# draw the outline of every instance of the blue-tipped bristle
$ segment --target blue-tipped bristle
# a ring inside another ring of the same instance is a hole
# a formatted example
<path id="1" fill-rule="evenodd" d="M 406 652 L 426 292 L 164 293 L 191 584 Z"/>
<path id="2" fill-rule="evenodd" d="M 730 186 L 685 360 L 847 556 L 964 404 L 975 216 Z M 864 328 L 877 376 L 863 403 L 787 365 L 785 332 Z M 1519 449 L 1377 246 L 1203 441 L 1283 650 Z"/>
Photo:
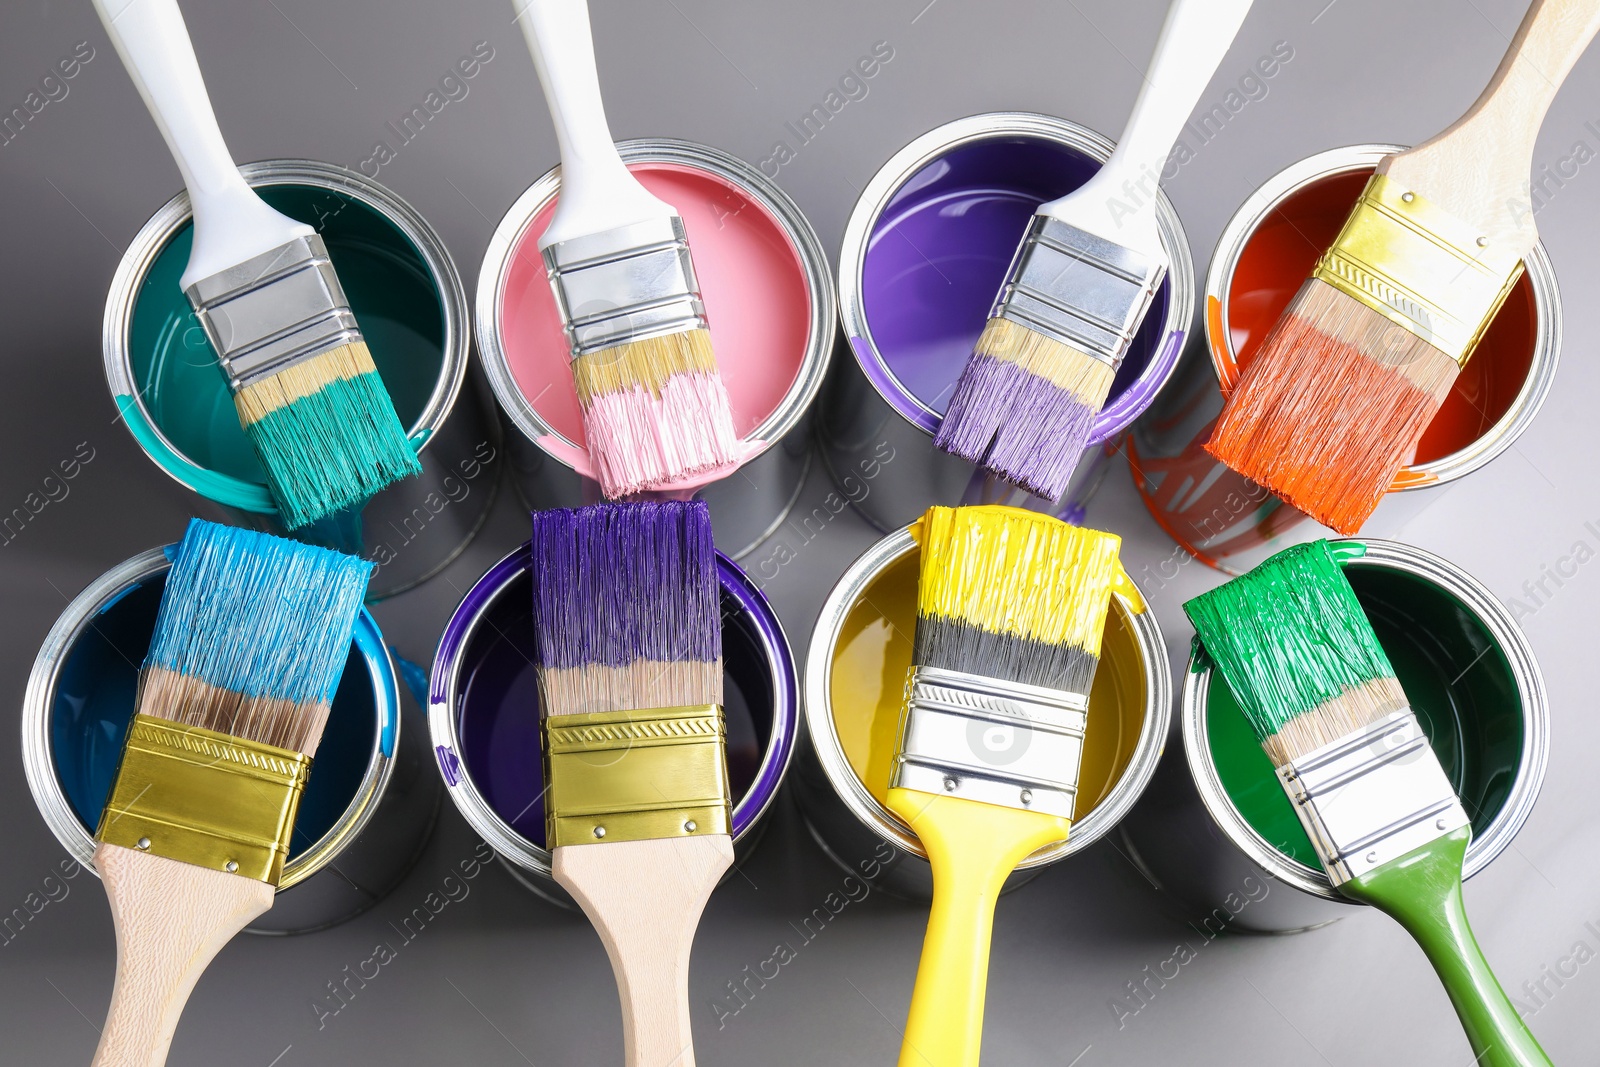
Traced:
<path id="1" fill-rule="evenodd" d="M 269 490 L 287 528 L 293 530 L 340 511 L 360 505 L 391 484 L 421 472 L 420 464 L 377 372 L 370 372 L 325 383 L 320 389 L 243 426 L 265 471 Z"/>
<path id="2" fill-rule="evenodd" d="M 539 665 L 554 670 L 595 665 L 624 668 L 641 660 L 668 662 L 713 661 L 721 657 L 720 590 L 710 518 L 705 502 L 612 503 L 532 513 L 531 565 Z"/>
<path id="3" fill-rule="evenodd" d="M 1077 395 L 1011 361 L 975 353 L 967 363 L 935 439 L 936 447 L 983 466 L 1032 494 L 1054 501 L 1063 494 L 1087 444 L 1100 410 L 1084 403 Z"/>
<path id="4" fill-rule="evenodd" d="M 351 636 L 372 567 L 361 559 L 269 535 L 192 519 L 168 575 L 145 668 L 159 667 L 234 693 L 306 704 L 331 701 L 348 655 Z"/>

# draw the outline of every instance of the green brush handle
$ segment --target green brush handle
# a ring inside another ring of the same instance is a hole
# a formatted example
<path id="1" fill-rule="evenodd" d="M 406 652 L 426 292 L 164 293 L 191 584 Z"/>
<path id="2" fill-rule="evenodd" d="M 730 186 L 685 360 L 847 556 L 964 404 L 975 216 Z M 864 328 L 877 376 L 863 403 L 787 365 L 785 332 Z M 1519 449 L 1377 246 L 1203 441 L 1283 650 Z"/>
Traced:
<path id="1" fill-rule="evenodd" d="M 1471 831 L 1465 826 L 1401 858 L 1341 885 L 1340 891 L 1351 898 L 1375 906 L 1399 922 L 1422 948 L 1451 998 L 1475 1055 L 1474 1067 L 1551 1067 L 1551 1062 L 1515 1010 L 1483 956 L 1469 925 L 1462 898 L 1462 866 Z"/>

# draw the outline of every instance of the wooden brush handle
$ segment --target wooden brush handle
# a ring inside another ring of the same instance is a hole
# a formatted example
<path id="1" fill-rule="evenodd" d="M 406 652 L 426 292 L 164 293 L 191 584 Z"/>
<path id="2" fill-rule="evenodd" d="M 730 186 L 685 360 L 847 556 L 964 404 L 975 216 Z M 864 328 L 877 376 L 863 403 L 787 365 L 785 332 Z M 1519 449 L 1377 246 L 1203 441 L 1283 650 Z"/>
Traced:
<path id="1" fill-rule="evenodd" d="M 221 948 L 246 925 L 273 905 L 274 889 L 267 883 L 103 843 L 97 847 L 93 860 L 105 886 L 116 929 L 117 967 L 109 1014 L 91 1067 L 162 1067 L 180 1015 L 199 976 Z"/>
<path id="2" fill-rule="evenodd" d="M 1420 146 L 1387 159 L 1378 169 L 1464 220 L 1481 226 L 1491 241 L 1512 240 L 1514 249 L 1524 255 L 1538 239 L 1531 211 L 1529 185 L 1536 138 L 1546 112 L 1565 78 L 1600 28 L 1600 0 L 1533 0 L 1495 75 L 1471 109 L 1451 127 Z"/>
<path id="3" fill-rule="evenodd" d="M 696 928 L 710 894 L 734 860 L 731 839 L 724 835 L 562 846 L 553 850 L 554 879 L 574 896 L 601 936 L 613 968 L 622 1003 L 626 1067 L 694 1067 L 688 992 L 689 959 Z"/>

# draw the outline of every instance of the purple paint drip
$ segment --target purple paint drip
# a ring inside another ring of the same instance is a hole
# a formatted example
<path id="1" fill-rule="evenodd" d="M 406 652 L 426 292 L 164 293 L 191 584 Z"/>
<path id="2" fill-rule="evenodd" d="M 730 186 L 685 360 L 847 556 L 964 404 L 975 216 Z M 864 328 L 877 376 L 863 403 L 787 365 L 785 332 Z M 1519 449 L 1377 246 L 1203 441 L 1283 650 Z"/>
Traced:
<path id="1" fill-rule="evenodd" d="M 538 628 L 538 660 L 546 669 L 569 669 L 595 664 L 623 668 L 643 660 L 662 662 L 711 662 L 721 657 L 716 557 L 708 506 L 698 500 L 599 504 L 581 508 L 538 511 L 532 514 L 533 612 Z"/>
<path id="2" fill-rule="evenodd" d="M 1010 134 L 961 144 L 919 170 L 904 182 L 874 223 L 862 265 L 861 292 L 871 337 L 849 339 L 866 377 L 902 416 L 931 435 L 937 432 L 959 376 L 984 327 L 1026 227 L 1039 205 L 1077 189 L 1099 169 L 1099 162 L 1067 146 L 1036 137 Z M 1090 448 L 1124 431 L 1151 402 L 1177 360 L 1186 323 L 1167 323 L 1172 280 L 1164 280 L 1115 378 L 1106 405 L 1095 420 L 1084 444 Z"/>
<path id="3" fill-rule="evenodd" d="M 457 695 L 451 711 L 460 735 L 459 763 L 451 769 L 470 779 L 502 821 L 536 844 L 544 843 L 542 759 L 537 673 L 532 660 L 535 642 L 531 613 L 530 546 L 525 544 L 499 561 L 469 590 L 446 626 L 434 664 L 430 689 L 435 704 L 446 700 L 454 676 Z M 736 842 L 773 802 L 792 754 L 799 727 L 798 678 L 786 637 L 768 601 L 749 577 L 720 552 L 714 558 L 720 588 L 730 786 L 736 799 L 731 826 Z"/>
<path id="4" fill-rule="evenodd" d="M 1008 481 L 1037 496 L 1053 501 L 1062 495 L 1086 447 L 1098 412 L 1070 392 L 1010 361 L 979 354 L 967 363 L 935 440 L 937 447 L 986 467 Z"/>

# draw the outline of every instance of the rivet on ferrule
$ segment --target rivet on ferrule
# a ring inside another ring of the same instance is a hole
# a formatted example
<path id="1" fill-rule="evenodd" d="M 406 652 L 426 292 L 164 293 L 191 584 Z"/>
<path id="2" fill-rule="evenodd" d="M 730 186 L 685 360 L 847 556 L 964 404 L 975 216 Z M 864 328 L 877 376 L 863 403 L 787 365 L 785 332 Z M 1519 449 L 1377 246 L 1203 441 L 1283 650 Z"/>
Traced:
<path id="1" fill-rule="evenodd" d="M 1380 173 L 1372 177 L 1332 246 L 1323 255 L 1311 275 L 1406 329 L 1463 365 L 1524 270 L 1521 259 L 1493 247 L 1479 230 Z"/>
<path id="2" fill-rule="evenodd" d="M 312 762 L 306 754 L 141 714 L 131 724 L 116 777 L 95 837 L 100 841 L 277 885 L 287 858 L 294 820 Z"/>
<path id="3" fill-rule="evenodd" d="M 545 720 L 546 823 L 548 847 L 731 833 L 731 804 L 725 757 L 725 729 L 721 707 L 710 705 L 557 716 Z"/>

